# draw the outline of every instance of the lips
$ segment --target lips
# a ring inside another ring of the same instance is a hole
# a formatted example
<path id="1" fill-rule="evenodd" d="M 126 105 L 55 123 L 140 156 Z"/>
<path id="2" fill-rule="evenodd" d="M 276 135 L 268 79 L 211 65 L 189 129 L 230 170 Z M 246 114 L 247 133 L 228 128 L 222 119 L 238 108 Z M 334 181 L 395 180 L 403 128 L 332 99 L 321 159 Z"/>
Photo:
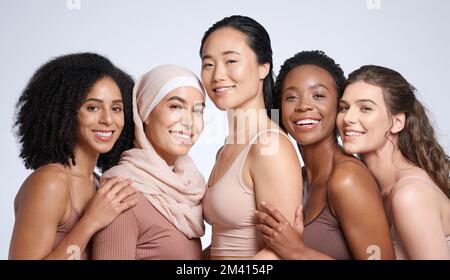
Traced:
<path id="1" fill-rule="evenodd" d="M 193 136 L 193 134 L 191 132 L 178 130 L 170 130 L 169 133 L 179 142 L 186 144 L 191 144 L 191 139 Z"/>
<path id="2" fill-rule="evenodd" d="M 314 127 L 319 123 L 320 123 L 321 119 L 315 118 L 301 118 L 303 119 L 299 119 L 293 122 L 296 126 L 298 128 L 302 130 L 308 130 Z"/>
<path id="3" fill-rule="evenodd" d="M 299 125 L 311 125 L 316 124 L 320 122 L 320 120 L 314 119 L 303 119 L 295 121 L 296 124 Z"/>
<path id="4" fill-rule="evenodd" d="M 110 141 L 112 138 L 114 131 L 112 130 L 93 130 L 93 132 L 96 138 L 102 141 Z"/>
<path id="5" fill-rule="evenodd" d="M 353 129 L 346 128 L 345 130 L 344 128 L 344 141 L 350 141 L 355 140 L 364 135 L 366 133 L 363 131 L 361 131 Z"/>
<path id="6" fill-rule="evenodd" d="M 217 87 L 213 88 L 213 92 L 220 96 L 222 96 L 226 94 L 230 91 L 236 87 L 234 86 L 220 86 L 222 87 Z"/>

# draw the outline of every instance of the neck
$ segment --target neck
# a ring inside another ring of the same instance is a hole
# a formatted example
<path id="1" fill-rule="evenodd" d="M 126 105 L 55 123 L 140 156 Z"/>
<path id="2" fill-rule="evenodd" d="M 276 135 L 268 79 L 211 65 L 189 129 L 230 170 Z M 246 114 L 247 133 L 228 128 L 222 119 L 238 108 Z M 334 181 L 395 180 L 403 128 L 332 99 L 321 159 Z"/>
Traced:
<path id="1" fill-rule="evenodd" d="M 262 93 L 236 108 L 227 110 L 229 134 L 228 141 L 232 143 L 243 144 L 248 143 L 251 138 L 259 132 L 276 126 L 267 115 Z"/>
<path id="2" fill-rule="evenodd" d="M 306 173 L 308 182 L 311 182 L 321 178 L 329 177 L 332 171 L 333 163 L 333 157 L 335 152 L 338 148 L 335 138 L 334 134 L 327 135 L 328 136 L 316 143 L 308 145 L 300 145 L 301 152 L 305 165 Z"/>
<path id="3" fill-rule="evenodd" d="M 75 146 L 74 151 L 75 161 L 76 165 L 73 165 L 71 161 L 69 168 L 72 174 L 76 176 L 88 177 L 93 179 L 93 174 L 99 155 L 99 153 L 91 151 L 88 151 L 79 146 Z"/>
<path id="4" fill-rule="evenodd" d="M 396 141 L 394 142 L 387 141 L 382 148 L 372 152 L 364 153 L 363 156 L 363 160 L 368 168 L 372 173 L 377 181 L 383 196 L 384 197 L 389 195 L 394 185 L 400 178 L 400 173 L 406 169 L 414 166 L 408 162 L 401 153 L 399 149 L 397 148 Z M 394 145 L 391 143 L 395 143 Z"/>
<path id="5" fill-rule="evenodd" d="M 159 156 L 160 157 L 165 161 L 168 166 L 174 166 L 174 164 L 178 156 L 175 156 L 162 150 L 163 149 L 156 148 L 156 146 L 153 146 L 155 150 L 155 151 Z"/>

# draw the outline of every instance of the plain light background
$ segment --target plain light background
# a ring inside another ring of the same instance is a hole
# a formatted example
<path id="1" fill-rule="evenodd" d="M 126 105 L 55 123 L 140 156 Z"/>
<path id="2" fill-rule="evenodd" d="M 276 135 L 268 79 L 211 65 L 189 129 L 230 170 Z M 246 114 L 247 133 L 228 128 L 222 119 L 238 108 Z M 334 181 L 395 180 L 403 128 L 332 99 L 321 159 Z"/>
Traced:
<path id="1" fill-rule="evenodd" d="M 450 0 L 340 0 L 301 0 L 255 1 L 169 0 L 160 1 L 78 0 L 0 0 L 0 78 L 1 110 L 0 127 L 2 132 L 0 168 L 1 172 L 0 209 L 0 259 L 6 259 L 14 220 L 13 203 L 16 192 L 30 171 L 25 169 L 19 156 L 19 150 L 12 128 L 16 102 L 29 79 L 37 68 L 52 57 L 73 52 L 97 52 L 108 57 L 117 65 L 136 77 L 156 66 L 169 63 L 182 65 L 200 74 L 199 46 L 203 34 L 212 24 L 226 16 L 238 14 L 251 16 L 265 26 L 271 37 L 273 52 L 275 74 L 284 60 L 302 50 L 321 49 L 340 63 L 346 74 L 364 64 L 376 64 L 392 68 L 403 74 L 420 92 L 419 99 L 428 107 L 441 143 L 448 153 L 450 149 L 450 95 L 447 83 L 450 79 Z M 227 131 L 226 117 L 208 99 L 205 117 L 206 130 L 190 153 L 207 180 L 212 168 L 216 151 L 222 144 Z M 205 247 L 210 243 L 210 227 L 202 240 Z"/>

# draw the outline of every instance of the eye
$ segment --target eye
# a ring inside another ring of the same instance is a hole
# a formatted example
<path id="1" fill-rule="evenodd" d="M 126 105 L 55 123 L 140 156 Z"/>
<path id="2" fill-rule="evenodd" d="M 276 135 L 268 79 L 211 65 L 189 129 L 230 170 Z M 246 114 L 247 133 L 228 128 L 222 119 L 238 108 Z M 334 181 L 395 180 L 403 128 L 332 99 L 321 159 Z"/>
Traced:
<path id="1" fill-rule="evenodd" d="M 88 111 L 93 112 L 98 111 L 100 108 L 96 105 L 89 105 L 86 107 Z"/>
<path id="2" fill-rule="evenodd" d="M 203 115 L 204 111 L 204 109 L 202 108 L 194 108 L 194 110 L 193 110 L 195 114 L 198 114 Z"/>
<path id="3" fill-rule="evenodd" d="M 348 109 L 348 107 L 346 106 L 340 105 L 339 108 L 339 112 L 343 113 L 347 111 Z"/>
<path id="4" fill-rule="evenodd" d="M 123 110 L 121 106 L 113 106 L 112 109 L 113 112 L 122 112 Z"/>
<path id="5" fill-rule="evenodd" d="M 289 95 L 285 97 L 285 99 L 287 102 L 291 102 L 295 101 L 296 98 L 297 100 L 297 96 L 293 95 Z"/>
<path id="6" fill-rule="evenodd" d="M 373 109 L 367 106 L 363 106 L 360 108 L 361 112 L 368 112 L 372 110 Z"/>
<path id="7" fill-rule="evenodd" d="M 235 60 L 228 60 L 227 59 L 226 64 L 232 64 L 238 62 Z"/>
<path id="8" fill-rule="evenodd" d="M 318 93 L 314 93 L 313 96 L 314 99 L 320 99 L 325 98 L 325 95 Z"/>
<path id="9" fill-rule="evenodd" d="M 212 68 L 213 66 L 213 64 L 209 63 L 204 63 L 202 67 L 204 69 Z"/>
<path id="10" fill-rule="evenodd" d="M 182 107 L 182 106 L 175 104 L 174 104 L 170 106 L 171 109 L 177 111 L 184 109 Z"/>

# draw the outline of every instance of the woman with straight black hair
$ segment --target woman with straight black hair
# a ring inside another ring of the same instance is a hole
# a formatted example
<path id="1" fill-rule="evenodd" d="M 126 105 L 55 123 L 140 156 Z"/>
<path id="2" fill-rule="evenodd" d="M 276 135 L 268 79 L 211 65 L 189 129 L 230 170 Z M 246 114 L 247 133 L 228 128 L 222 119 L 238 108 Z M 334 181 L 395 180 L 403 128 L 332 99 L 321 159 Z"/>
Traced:
<path id="1" fill-rule="evenodd" d="M 267 201 L 278 207 L 290 221 L 294 220 L 295 209 L 301 200 L 301 181 L 300 164 L 294 148 L 287 136 L 269 117 L 267 113 L 272 107 L 273 68 L 271 44 L 269 35 L 262 25 L 248 17 L 236 15 L 218 21 L 206 31 L 201 43 L 200 54 L 202 61 L 201 79 L 209 96 L 219 110 L 227 111 L 229 124 L 229 134 L 224 145 L 218 152 L 215 165 L 211 174 L 203 202 L 205 220 L 212 226 L 212 240 L 210 248 L 211 259 L 275 259 L 279 258 L 265 243 L 255 226 L 257 222 L 255 211 L 260 201 Z"/>

